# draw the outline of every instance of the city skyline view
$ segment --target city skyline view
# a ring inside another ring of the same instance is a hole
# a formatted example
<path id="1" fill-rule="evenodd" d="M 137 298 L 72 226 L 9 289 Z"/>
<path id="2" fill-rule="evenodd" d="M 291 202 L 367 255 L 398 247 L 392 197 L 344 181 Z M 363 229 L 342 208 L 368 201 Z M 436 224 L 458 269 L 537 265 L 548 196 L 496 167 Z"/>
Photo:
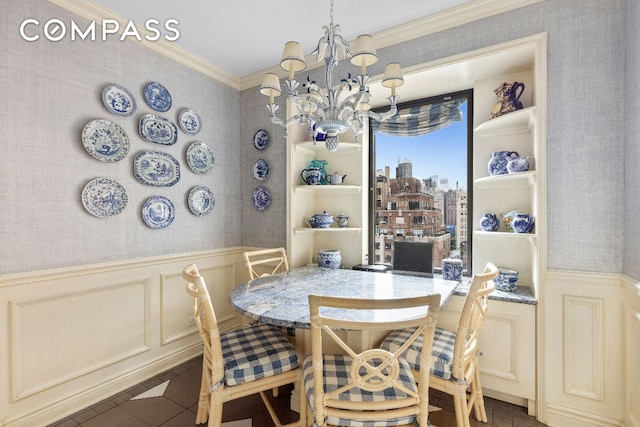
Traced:
<path id="1" fill-rule="evenodd" d="M 395 178 L 395 168 L 402 162 L 406 160 L 412 163 L 412 173 L 415 178 L 426 179 L 436 174 L 439 179 L 448 178 L 449 188 L 454 189 L 457 182 L 460 189 L 467 189 L 467 101 L 460 106 L 463 119 L 452 123 L 445 128 L 420 136 L 392 136 L 381 133 L 376 133 L 375 140 L 376 169 L 379 170 L 389 166 L 391 170 L 391 178 Z"/>

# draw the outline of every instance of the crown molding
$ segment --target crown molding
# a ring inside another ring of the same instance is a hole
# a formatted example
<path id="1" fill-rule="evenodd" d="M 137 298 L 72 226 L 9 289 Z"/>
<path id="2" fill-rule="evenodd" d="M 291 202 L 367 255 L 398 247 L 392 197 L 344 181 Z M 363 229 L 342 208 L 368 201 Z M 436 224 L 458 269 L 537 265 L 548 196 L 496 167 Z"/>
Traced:
<path id="1" fill-rule="evenodd" d="M 216 65 L 189 51 L 181 47 L 176 43 L 161 39 L 154 41 L 150 41 L 143 37 L 139 42 L 144 46 L 177 62 L 216 80 L 227 85 L 239 90 L 241 86 L 241 79 Z M 129 21 L 90 0 L 47 0 L 51 3 L 79 16 L 90 20 L 94 20 L 99 24 L 104 19 L 116 19 L 121 25 L 123 29 Z M 151 33 L 140 26 L 136 26 L 139 34 L 143 36 Z"/>
<path id="2" fill-rule="evenodd" d="M 385 30 L 373 34 L 378 49 L 395 45 L 482 19 L 541 2 L 546 0 L 473 0 L 468 3 Z M 149 41 L 143 38 L 140 42 L 146 47 L 196 71 L 238 90 L 244 90 L 260 85 L 265 73 L 272 72 L 284 78 L 285 74 L 278 65 L 241 77 L 235 76 L 227 71 L 178 45 L 165 40 Z M 125 27 L 128 20 L 118 16 L 109 10 L 89 0 L 47 0 L 51 3 L 79 16 L 99 22 L 105 19 L 116 19 Z M 315 62 L 312 55 L 307 55 L 309 65 L 308 69 L 318 68 L 323 64 Z M 145 29 L 138 27 L 139 34 L 149 34 Z"/>

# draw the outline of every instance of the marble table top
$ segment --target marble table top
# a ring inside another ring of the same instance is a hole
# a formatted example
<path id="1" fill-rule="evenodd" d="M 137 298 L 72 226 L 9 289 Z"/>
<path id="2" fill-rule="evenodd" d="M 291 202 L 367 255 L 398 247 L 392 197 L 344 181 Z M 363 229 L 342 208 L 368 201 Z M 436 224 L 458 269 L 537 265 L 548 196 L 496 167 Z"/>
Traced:
<path id="1" fill-rule="evenodd" d="M 402 298 L 433 294 L 437 293 L 441 295 L 441 308 L 454 291 L 459 282 L 442 279 L 341 269 L 333 269 L 313 266 L 294 269 L 287 272 L 261 278 L 239 285 L 231 292 L 230 299 L 236 310 L 248 317 L 263 323 L 281 327 L 306 329 L 310 328 L 308 294 L 358 298 Z M 384 322 L 385 317 L 398 316 L 386 310 L 372 310 L 365 315 L 366 319 L 359 315 L 358 320 L 378 321 Z"/>

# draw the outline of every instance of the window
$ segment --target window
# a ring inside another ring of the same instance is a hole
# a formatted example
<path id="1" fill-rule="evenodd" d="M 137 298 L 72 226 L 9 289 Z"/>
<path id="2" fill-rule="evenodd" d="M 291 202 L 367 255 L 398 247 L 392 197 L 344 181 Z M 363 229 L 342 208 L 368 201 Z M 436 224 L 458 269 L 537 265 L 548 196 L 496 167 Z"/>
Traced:
<path id="1" fill-rule="evenodd" d="M 377 123 L 372 120 L 370 128 L 370 182 L 376 183 L 370 194 L 370 216 L 373 220 L 369 232 L 369 251 L 374 254 L 373 260 L 393 260 L 393 240 L 416 240 L 433 243 L 434 270 L 440 271 L 443 258 L 462 258 L 465 274 L 471 274 L 471 239 L 472 227 L 466 227 L 467 217 L 473 217 L 470 211 L 472 204 L 472 119 L 473 91 L 468 90 L 410 102 L 398 106 L 398 114 L 389 122 Z"/>

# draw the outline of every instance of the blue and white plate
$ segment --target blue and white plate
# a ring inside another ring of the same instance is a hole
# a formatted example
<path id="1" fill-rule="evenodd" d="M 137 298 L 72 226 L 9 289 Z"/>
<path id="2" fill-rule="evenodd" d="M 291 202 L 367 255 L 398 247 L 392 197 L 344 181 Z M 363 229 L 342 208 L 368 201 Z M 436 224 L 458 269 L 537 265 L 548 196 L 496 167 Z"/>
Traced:
<path id="1" fill-rule="evenodd" d="M 213 210 L 215 203 L 215 198 L 211 190 L 207 186 L 198 185 L 191 189 L 188 196 L 188 205 L 192 213 L 197 216 L 205 216 L 210 214 Z"/>
<path id="2" fill-rule="evenodd" d="M 270 174 L 270 165 L 267 160 L 263 159 L 259 159 L 254 163 L 253 168 L 253 177 L 258 180 L 262 181 L 267 179 Z"/>
<path id="3" fill-rule="evenodd" d="M 271 202 L 271 196 L 269 191 L 264 187 L 259 187 L 254 190 L 252 197 L 252 200 L 255 208 L 260 211 L 263 211 L 269 207 Z"/>
<path id="4" fill-rule="evenodd" d="M 163 145 L 174 145 L 177 141 L 177 127 L 172 121 L 154 114 L 146 114 L 141 117 L 139 123 L 139 133 L 141 137 L 150 142 Z"/>
<path id="5" fill-rule="evenodd" d="M 134 175 L 139 181 L 146 185 L 157 187 L 168 187 L 172 186 L 178 182 L 180 178 L 180 167 L 178 161 L 171 155 L 165 152 L 153 151 L 142 151 L 137 153 L 134 159 Z"/>
<path id="6" fill-rule="evenodd" d="M 117 162 L 126 156 L 129 151 L 129 140 L 124 130 L 117 124 L 108 120 L 97 119 L 91 121 L 84 126 L 82 133 L 82 142 L 87 152 L 93 157 L 101 161 L 108 162 Z"/>
<path id="7" fill-rule="evenodd" d="M 136 104 L 135 99 L 131 93 L 125 88 L 115 84 L 109 84 L 102 90 L 102 100 L 104 105 L 111 113 L 123 116 L 131 116 L 136 110 Z"/>
<path id="8" fill-rule="evenodd" d="M 200 117 L 198 113 L 192 109 L 184 108 L 178 114 L 178 121 L 181 128 L 184 132 L 191 135 L 195 135 L 199 133 L 202 127 L 202 122 Z"/>
<path id="9" fill-rule="evenodd" d="M 269 133 L 265 130 L 263 129 L 259 129 L 254 135 L 253 140 L 253 144 L 256 149 L 260 150 L 264 150 L 268 145 L 270 141 L 270 137 Z"/>
<path id="10" fill-rule="evenodd" d="M 144 204 L 142 210 L 142 217 L 145 223 L 152 229 L 162 229 L 168 227 L 173 221 L 175 217 L 175 207 L 171 200 L 162 196 L 151 196 Z"/>
<path id="11" fill-rule="evenodd" d="M 208 145 L 197 140 L 188 147 L 186 154 L 187 163 L 192 170 L 194 172 L 198 174 L 207 174 L 213 167 L 215 159 L 212 151 Z"/>
<path id="12" fill-rule="evenodd" d="M 171 107 L 172 103 L 172 99 L 170 93 L 164 86 L 156 82 L 152 82 L 147 84 L 144 88 L 144 96 L 147 103 L 150 107 L 157 111 L 164 112 L 168 111 Z"/>
<path id="13" fill-rule="evenodd" d="M 96 178 L 85 185 L 82 194 L 82 203 L 86 210 L 93 215 L 102 218 L 107 218 L 118 214 L 124 210 L 128 202 L 128 197 L 125 188 L 120 184 L 114 180 L 107 178 Z"/>

